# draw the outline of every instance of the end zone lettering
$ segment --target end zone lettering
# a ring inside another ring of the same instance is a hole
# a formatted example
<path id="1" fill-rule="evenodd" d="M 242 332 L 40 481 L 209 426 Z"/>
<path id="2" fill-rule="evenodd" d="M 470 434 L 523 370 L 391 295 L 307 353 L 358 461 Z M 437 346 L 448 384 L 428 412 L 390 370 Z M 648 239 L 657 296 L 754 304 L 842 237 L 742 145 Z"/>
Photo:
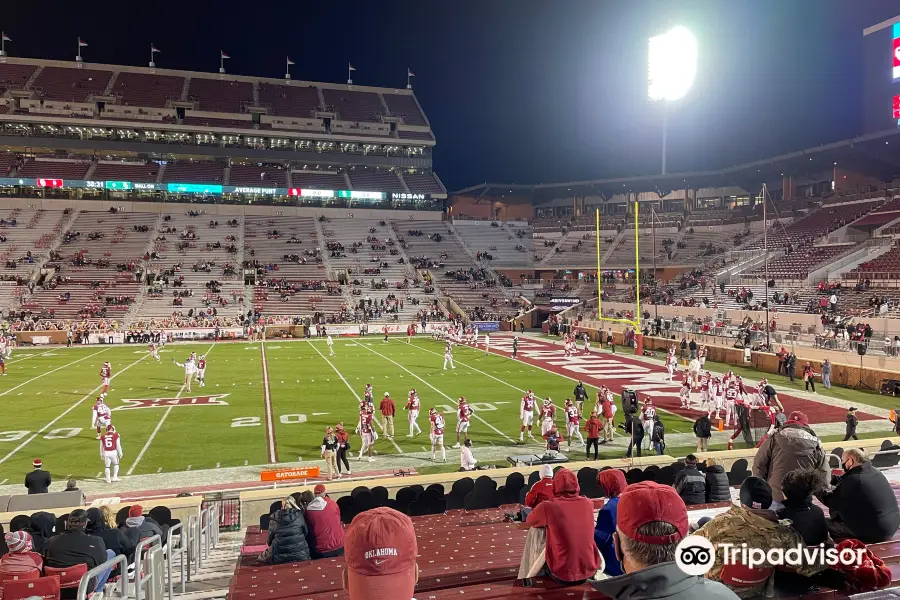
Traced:
<path id="1" fill-rule="evenodd" d="M 112 410 L 120 410 L 139 409 L 175 406 L 226 406 L 229 404 L 221 399 L 227 396 L 227 394 L 209 396 L 178 398 L 131 399 L 123 399 L 124 406 L 117 407 Z"/>

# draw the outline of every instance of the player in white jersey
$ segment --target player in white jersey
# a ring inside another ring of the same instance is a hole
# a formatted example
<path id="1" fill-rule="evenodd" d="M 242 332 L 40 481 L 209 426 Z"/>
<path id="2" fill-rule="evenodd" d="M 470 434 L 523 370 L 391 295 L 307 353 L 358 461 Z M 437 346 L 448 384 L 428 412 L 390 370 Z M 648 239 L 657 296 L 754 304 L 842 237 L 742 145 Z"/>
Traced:
<path id="1" fill-rule="evenodd" d="M 458 404 L 458 412 L 457 410 L 458 422 L 456 432 L 456 443 L 453 448 L 460 448 L 460 434 L 463 434 L 464 440 L 468 440 L 468 431 L 471 417 L 474 413 L 474 409 L 469 406 L 465 397 L 460 397 Z"/>
<path id="2" fill-rule="evenodd" d="M 687 373 L 690 378 L 690 384 L 692 389 L 696 386 L 700 376 L 701 369 L 701 365 L 699 360 L 695 358 L 690 361 L 688 365 Z"/>
<path id="3" fill-rule="evenodd" d="M 590 354 L 590 341 L 589 337 L 587 333 L 582 334 L 583 348 L 583 353 L 586 354 Z"/>
<path id="4" fill-rule="evenodd" d="M 109 408 L 105 403 L 105 394 L 102 394 L 97 400 L 92 410 L 92 426 L 96 428 L 97 435 L 97 439 L 101 439 L 101 432 L 111 424 L 111 412 Z"/>
<path id="5" fill-rule="evenodd" d="M 725 427 L 729 427 L 732 421 L 736 422 L 735 406 L 738 399 L 738 388 L 735 381 L 732 378 L 731 384 L 726 387 L 724 397 Z"/>
<path id="6" fill-rule="evenodd" d="M 571 450 L 572 437 L 577 437 L 582 447 L 586 446 L 582 435 L 580 431 L 580 424 L 581 418 L 577 406 L 573 403 L 571 399 L 567 398 L 565 404 L 567 439 L 567 451 Z"/>
<path id="7" fill-rule="evenodd" d="M 449 362 L 451 369 L 455 369 L 455 365 L 453 363 L 452 345 L 448 342 L 445 349 L 443 369 L 446 370 Z"/>
<path id="8" fill-rule="evenodd" d="M 675 369 L 677 364 L 677 360 L 674 354 L 670 353 L 667 356 L 665 365 L 668 375 L 668 381 L 673 381 Z"/>
<path id="9" fill-rule="evenodd" d="M 444 444 L 444 440 L 445 420 L 442 414 L 438 413 L 435 408 L 430 408 L 430 414 L 431 432 L 430 437 L 431 441 L 432 461 L 436 460 L 436 448 L 440 447 L 443 462 L 446 462 L 446 450 Z"/>
<path id="10" fill-rule="evenodd" d="M 700 374 L 700 385 L 701 399 L 700 410 L 708 409 L 710 397 L 709 390 L 710 392 L 710 386 L 712 379 L 711 373 L 707 371 Z"/>
<path id="11" fill-rule="evenodd" d="M 196 363 L 197 369 L 196 377 L 199 383 L 200 387 L 205 387 L 205 374 L 207 363 L 204 355 L 200 355 L 200 356 Z"/>
<path id="12" fill-rule="evenodd" d="M 705 362 L 707 354 L 707 349 L 705 345 L 701 345 L 698 350 L 697 357 L 700 363 L 700 367 L 701 369 L 705 368 Z"/>
<path id="13" fill-rule="evenodd" d="M 327 340 L 326 342 L 329 350 L 330 356 L 334 356 L 335 354 L 333 348 L 334 343 L 332 338 L 330 334 L 327 335 Z"/>
<path id="14" fill-rule="evenodd" d="M 652 432 L 653 427 L 656 414 L 657 414 L 656 409 L 652 402 L 652 399 L 648 398 L 644 401 L 641 417 L 645 433 L 645 439 L 652 437 L 645 432 Z"/>
<path id="15" fill-rule="evenodd" d="M 158 349 L 156 344 L 154 343 L 150 343 L 149 346 L 149 351 L 151 358 L 153 358 L 159 362 L 161 360 L 160 358 Z"/>
<path id="16" fill-rule="evenodd" d="M 118 474 L 120 461 L 123 455 L 121 439 L 114 426 L 110 424 L 106 428 L 106 433 L 97 438 L 101 440 L 100 449 L 100 454 L 104 464 L 105 479 L 107 484 L 119 481 Z M 112 468 L 112 477 L 111 474 L 111 466 Z"/>
<path id="17" fill-rule="evenodd" d="M 197 370 L 193 357 L 193 352 L 192 355 L 187 358 L 184 363 L 178 363 L 173 357 L 173 363 L 180 367 L 184 368 L 184 387 L 186 392 L 191 392 L 191 382 Z"/>
<path id="18" fill-rule="evenodd" d="M 555 425 L 556 407 L 553 405 L 551 397 L 546 397 L 540 409 L 541 425 L 541 432 L 543 438 Z"/>
<path id="19" fill-rule="evenodd" d="M 689 408 L 690 402 L 691 387 L 689 381 L 685 380 L 679 392 L 681 403 L 681 408 Z"/>
<path id="20" fill-rule="evenodd" d="M 420 401 L 416 391 L 414 388 L 409 391 L 408 401 L 404 409 L 408 411 L 409 434 L 406 437 L 413 437 L 417 433 L 423 433 L 417 422 L 420 409 Z"/>
<path id="21" fill-rule="evenodd" d="M 724 407 L 724 403 L 725 385 L 718 376 L 713 381 L 714 385 L 710 387 L 711 404 L 708 414 L 710 418 L 713 418 L 712 413 L 714 404 L 715 412 L 715 419 L 720 419 L 720 413 Z"/>
<path id="22" fill-rule="evenodd" d="M 485 355 L 489 355 L 490 343 L 490 338 L 489 333 L 486 333 L 484 337 L 484 351 Z"/>
<path id="23" fill-rule="evenodd" d="M 520 413 L 521 425 L 519 442 L 524 442 L 524 434 L 527 427 L 529 439 L 535 440 L 532 431 L 536 405 L 536 400 L 532 391 L 528 390 L 521 400 Z"/>

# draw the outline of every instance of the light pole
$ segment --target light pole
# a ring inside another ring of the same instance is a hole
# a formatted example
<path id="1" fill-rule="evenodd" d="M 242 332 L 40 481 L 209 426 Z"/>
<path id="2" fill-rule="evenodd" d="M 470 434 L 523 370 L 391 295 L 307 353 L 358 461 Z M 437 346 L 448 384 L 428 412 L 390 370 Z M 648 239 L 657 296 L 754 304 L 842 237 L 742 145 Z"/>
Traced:
<path id="1" fill-rule="evenodd" d="M 648 68 L 648 97 L 651 101 L 663 103 L 662 162 L 662 175 L 667 174 L 667 150 L 668 104 L 684 97 L 690 89 L 696 77 L 698 49 L 696 37 L 684 27 L 678 26 L 664 33 L 649 39 Z"/>

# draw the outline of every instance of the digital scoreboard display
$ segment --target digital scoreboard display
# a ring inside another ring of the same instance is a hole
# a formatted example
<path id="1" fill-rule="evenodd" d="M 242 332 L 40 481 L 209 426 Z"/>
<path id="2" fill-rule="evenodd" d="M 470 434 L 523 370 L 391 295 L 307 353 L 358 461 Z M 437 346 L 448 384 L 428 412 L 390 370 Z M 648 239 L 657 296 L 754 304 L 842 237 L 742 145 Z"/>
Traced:
<path id="1" fill-rule="evenodd" d="M 900 16 L 873 25 L 863 30 L 863 62 L 861 69 L 863 76 L 863 133 L 868 134 L 881 132 L 900 127 Z"/>
<path id="2" fill-rule="evenodd" d="M 893 35 L 892 46 L 892 73 L 894 81 L 900 80 L 900 23 L 894 23 L 892 30 Z"/>

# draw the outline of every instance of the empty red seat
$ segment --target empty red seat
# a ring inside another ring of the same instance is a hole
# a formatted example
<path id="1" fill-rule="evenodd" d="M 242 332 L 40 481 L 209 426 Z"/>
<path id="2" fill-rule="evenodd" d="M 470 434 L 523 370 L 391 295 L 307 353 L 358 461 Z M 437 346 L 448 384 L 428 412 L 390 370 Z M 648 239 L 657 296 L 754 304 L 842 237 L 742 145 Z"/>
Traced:
<path id="1" fill-rule="evenodd" d="M 21 600 L 35 598 L 35 597 L 47 600 L 59 599 L 61 590 L 60 579 L 58 576 L 46 576 L 41 578 L 28 580 L 10 581 L 5 582 L 0 590 L 3 600 Z"/>
<path id="2" fill-rule="evenodd" d="M 81 564 L 63 568 L 44 567 L 44 573 L 46 577 L 58 576 L 59 584 L 60 589 L 77 588 L 82 577 L 87 573 L 88 569 L 86 564 Z"/>

